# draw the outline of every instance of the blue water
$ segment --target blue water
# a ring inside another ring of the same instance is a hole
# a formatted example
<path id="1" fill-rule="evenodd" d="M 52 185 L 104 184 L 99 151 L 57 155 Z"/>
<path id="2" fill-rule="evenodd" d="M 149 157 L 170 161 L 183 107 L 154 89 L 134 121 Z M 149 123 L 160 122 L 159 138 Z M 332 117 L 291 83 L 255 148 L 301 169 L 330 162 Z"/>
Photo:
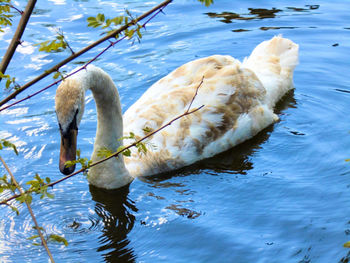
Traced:
<path id="1" fill-rule="evenodd" d="M 54 187 L 55 198 L 51 200 L 35 198 L 32 205 L 40 225 L 48 232 L 64 236 L 70 242 L 68 247 L 58 244 L 50 244 L 50 248 L 57 262 L 264 262 L 349 262 L 350 252 L 342 245 L 350 239 L 350 165 L 344 161 L 350 157 L 350 78 L 350 4 L 346 1 L 243 1 L 217 0 L 208 8 L 193 0 L 175 0 L 166 10 L 149 24 L 140 44 L 131 45 L 126 41 L 117 45 L 95 63 L 110 74 L 118 87 L 124 111 L 137 100 L 150 85 L 184 63 L 197 58 L 215 54 L 228 54 L 242 60 L 258 43 L 280 33 L 300 45 L 300 63 L 294 72 L 295 90 L 287 95 L 278 105 L 280 121 L 264 130 L 251 140 L 221 155 L 164 177 L 136 180 L 128 187 L 112 192 L 105 192 L 89 187 L 84 176 L 79 175 Z M 100 31 L 85 27 L 87 17 L 102 13 L 110 17 L 122 14 L 126 7 L 137 16 L 161 1 L 136 0 L 112 1 L 87 1 L 51 0 L 39 1 L 23 38 L 23 46 L 15 55 L 7 71 L 23 84 L 69 55 L 68 51 L 48 54 L 39 52 L 32 45 L 55 35 L 54 28 L 61 28 L 73 49 L 78 50 L 100 37 Z M 51 89 L 0 114 L 0 138 L 5 138 L 15 143 L 20 151 L 18 158 L 9 150 L 0 152 L 19 181 L 24 183 L 36 174 L 56 180 L 62 177 L 58 170 L 59 135 L 54 108 L 55 87 Z M 0 262 L 49 262 L 45 250 L 41 247 L 34 246 L 26 238 L 35 234 L 30 216 L 25 206 L 20 206 L 20 216 L 1 206 L 0 221 Z M 80 127 L 78 144 L 83 156 L 90 157 L 95 133 L 96 113 L 92 95 L 88 94 L 85 117 Z M 68 71 L 96 55 L 106 45 L 102 45 L 63 68 Z M 0 53 L 4 53 L 15 27 L 0 34 Z M 51 83 L 52 79 L 46 78 L 19 96 L 21 98 Z M 0 98 L 9 94 L 1 88 Z M 17 14 L 13 20 L 15 26 L 20 18 Z M 16 1 L 24 8 L 26 1 Z M 1 166 L 0 176 L 6 171 Z M 9 196 L 4 192 L 1 197 Z"/>

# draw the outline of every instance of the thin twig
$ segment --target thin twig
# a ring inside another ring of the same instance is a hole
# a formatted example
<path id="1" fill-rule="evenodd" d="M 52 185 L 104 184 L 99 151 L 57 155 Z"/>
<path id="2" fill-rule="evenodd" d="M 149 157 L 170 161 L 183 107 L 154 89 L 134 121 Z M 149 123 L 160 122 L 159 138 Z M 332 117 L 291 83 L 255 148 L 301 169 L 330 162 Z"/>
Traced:
<path id="1" fill-rule="evenodd" d="M 190 111 L 189 107 L 183 114 L 179 115 L 171 120 L 167 123 L 159 128 L 151 132 L 140 139 L 131 144 L 116 152 L 107 157 L 89 165 L 89 167 L 80 169 L 75 172 L 60 179 L 47 185 L 48 187 L 52 187 L 57 184 L 66 180 L 76 175 L 85 171 L 90 168 L 117 156 L 126 150 L 130 148 L 134 147 L 146 139 L 152 136 L 162 130 L 166 127 L 169 126 L 175 121 L 181 118 L 191 114 L 203 108 L 204 106 L 205 105 L 201 105 L 201 106 L 197 108 Z M 10 201 L 22 195 L 23 194 L 18 194 L 20 195 L 14 195 L 0 202 L 0 205 L 5 205 Z M 196 91 L 191 101 L 191 105 L 194 100 L 194 99 L 197 95 L 198 90 L 203 83 L 203 77 L 202 80 L 199 84 L 196 89 Z M 24 193 L 29 193 L 32 191 L 27 191 Z"/>
<path id="2" fill-rule="evenodd" d="M 204 76 L 203 76 L 199 84 L 196 89 L 194 96 L 193 96 L 188 108 L 187 111 L 187 113 L 190 109 L 194 100 L 197 95 L 199 89 L 202 84 L 203 84 Z"/>
<path id="3" fill-rule="evenodd" d="M 13 5 L 9 5 L 9 7 L 15 9 L 21 16 L 23 13 L 24 12 Z"/>
<path id="4" fill-rule="evenodd" d="M 36 3 L 36 0 L 29 0 L 25 9 L 20 20 L 15 33 L 7 50 L 1 62 L 0 67 L 0 72 L 5 73 L 6 70 L 10 62 L 17 47 L 21 42 L 21 38 L 26 27 L 28 21 L 32 13 L 34 7 Z M 16 8 L 12 6 L 12 8 L 14 8 L 17 10 Z"/>
<path id="5" fill-rule="evenodd" d="M 64 43 L 65 43 L 72 54 L 76 54 L 75 53 L 71 47 L 66 39 L 66 37 L 64 35 L 63 31 L 62 31 L 59 29 L 57 29 L 56 33 L 63 38 Z"/>
<path id="6" fill-rule="evenodd" d="M 37 221 L 29 202 L 26 200 L 25 202 L 26 204 L 33 221 L 35 225 L 35 227 L 38 233 L 43 245 L 45 248 L 50 259 L 52 263 L 54 263 L 54 260 L 50 251 L 47 245 L 47 243 L 40 229 L 40 227 Z M 0 155 L 0 160 L 3 164 L 5 168 L 11 177 L 12 180 L 21 195 L 25 194 L 25 193 L 20 186 L 9 168 L 1 156 Z"/>
<path id="7" fill-rule="evenodd" d="M 12 93 L 0 102 L 0 107 L 6 103 L 31 86 L 47 76 L 53 72 L 58 71 L 61 67 L 83 54 L 100 44 L 116 36 L 120 33 L 124 31 L 128 28 L 135 25 L 141 20 L 149 16 L 155 12 L 167 6 L 173 0 L 166 0 L 152 9 L 133 20 L 127 24 L 101 38 L 88 46 L 73 54 L 67 58 L 63 60 L 51 68 L 24 85 L 17 89 Z M 9 107 L 5 107 L 0 109 L 1 111 Z M 21 100 L 22 101 L 25 99 Z"/>

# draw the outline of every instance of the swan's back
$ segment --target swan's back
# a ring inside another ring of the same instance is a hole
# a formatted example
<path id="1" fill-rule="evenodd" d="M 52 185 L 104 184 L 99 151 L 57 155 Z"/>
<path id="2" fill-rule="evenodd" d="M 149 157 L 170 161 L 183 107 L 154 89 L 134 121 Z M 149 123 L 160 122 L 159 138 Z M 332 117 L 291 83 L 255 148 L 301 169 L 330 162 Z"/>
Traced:
<path id="1" fill-rule="evenodd" d="M 196 60 L 183 65 L 151 86 L 135 104 L 131 106 L 123 116 L 125 136 L 132 132 L 139 137 L 145 136 L 149 130 L 155 130 L 186 111 L 203 77 L 203 81 L 193 102 L 192 109 L 205 105 L 202 109 L 180 119 L 151 137 L 148 141 L 151 145 L 147 154 L 139 153 L 134 149 L 131 157 L 125 159 L 126 166 L 132 176 L 150 175 L 177 169 L 226 150 L 250 138 L 278 119 L 272 108 L 275 102 L 271 103 L 270 98 L 279 98 L 292 86 L 291 77 L 280 74 L 259 72 L 261 71 L 249 65 L 254 65 L 254 61 L 250 58 L 242 64 L 237 60 L 229 56 L 214 55 L 209 57 Z M 266 90 L 259 78 L 263 77 L 267 74 L 268 84 L 273 86 L 272 80 L 274 75 L 276 84 L 287 83 L 287 87 L 283 87 L 282 95 L 278 94 L 271 96 L 268 92 L 272 91 L 278 93 L 274 88 Z M 261 57 L 257 56 L 259 67 L 266 67 Z M 280 60 L 274 58 L 275 63 L 280 64 Z M 276 52 L 269 51 L 273 57 Z M 271 59 L 268 59 L 265 63 L 271 63 Z M 278 66 L 283 69 L 283 64 Z M 291 80 L 284 81 L 287 77 Z M 124 145 L 129 143 L 125 140 Z"/>

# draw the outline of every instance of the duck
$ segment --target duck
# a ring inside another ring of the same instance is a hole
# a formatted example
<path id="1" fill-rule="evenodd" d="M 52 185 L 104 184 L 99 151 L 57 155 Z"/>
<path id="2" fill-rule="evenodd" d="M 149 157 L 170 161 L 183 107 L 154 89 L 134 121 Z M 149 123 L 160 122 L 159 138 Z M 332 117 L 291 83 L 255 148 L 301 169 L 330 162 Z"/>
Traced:
<path id="1" fill-rule="evenodd" d="M 62 81 L 57 89 L 55 99 L 55 107 L 61 138 L 59 169 L 64 175 L 74 172 L 75 166 L 69 166 L 65 163 L 76 159 L 77 140 L 78 128 L 84 113 L 85 95 L 88 90 L 92 92 L 97 111 L 97 130 L 91 160 L 95 162 L 103 158 L 100 153 L 102 148 L 114 152 L 122 146 L 145 136 L 185 112 L 190 107 L 197 110 L 184 116 L 145 140 L 145 145 L 150 145 L 145 153 L 134 147 L 130 149 L 129 156 L 120 155 L 89 168 L 87 179 L 89 184 L 99 188 L 114 189 L 130 184 L 137 177 L 157 175 L 173 171 L 210 157 L 227 150 L 251 138 L 265 128 L 279 120 L 274 111 L 275 104 L 290 90 L 294 88 L 293 81 L 294 68 L 298 63 L 298 54 L 299 46 L 289 39 L 276 36 L 257 45 L 250 55 L 241 62 L 228 55 L 214 55 L 194 60 L 179 67 L 155 83 L 123 114 L 118 91 L 111 77 L 99 67 L 90 65 Z"/>

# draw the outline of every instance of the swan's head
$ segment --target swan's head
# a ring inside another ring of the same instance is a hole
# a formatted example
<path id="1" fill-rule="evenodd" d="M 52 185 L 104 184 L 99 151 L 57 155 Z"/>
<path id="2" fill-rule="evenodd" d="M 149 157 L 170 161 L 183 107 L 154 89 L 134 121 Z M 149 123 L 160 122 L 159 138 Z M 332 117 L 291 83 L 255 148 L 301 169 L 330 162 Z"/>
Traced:
<path id="1" fill-rule="evenodd" d="M 62 173 L 67 175 L 71 173 L 75 170 L 75 165 L 70 167 L 66 167 L 65 164 L 68 161 L 72 161 L 76 159 L 76 155 L 78 127 L 80 123 L 83 114 L 84 108 L 84 103 L 85 91 L 81 82 L 75 79 L 66 79 L 61 83 L 56 92 L 55 101 L 55 106 L 61 137 L 61 142 L 59 164 L 59 168 Z"/>

